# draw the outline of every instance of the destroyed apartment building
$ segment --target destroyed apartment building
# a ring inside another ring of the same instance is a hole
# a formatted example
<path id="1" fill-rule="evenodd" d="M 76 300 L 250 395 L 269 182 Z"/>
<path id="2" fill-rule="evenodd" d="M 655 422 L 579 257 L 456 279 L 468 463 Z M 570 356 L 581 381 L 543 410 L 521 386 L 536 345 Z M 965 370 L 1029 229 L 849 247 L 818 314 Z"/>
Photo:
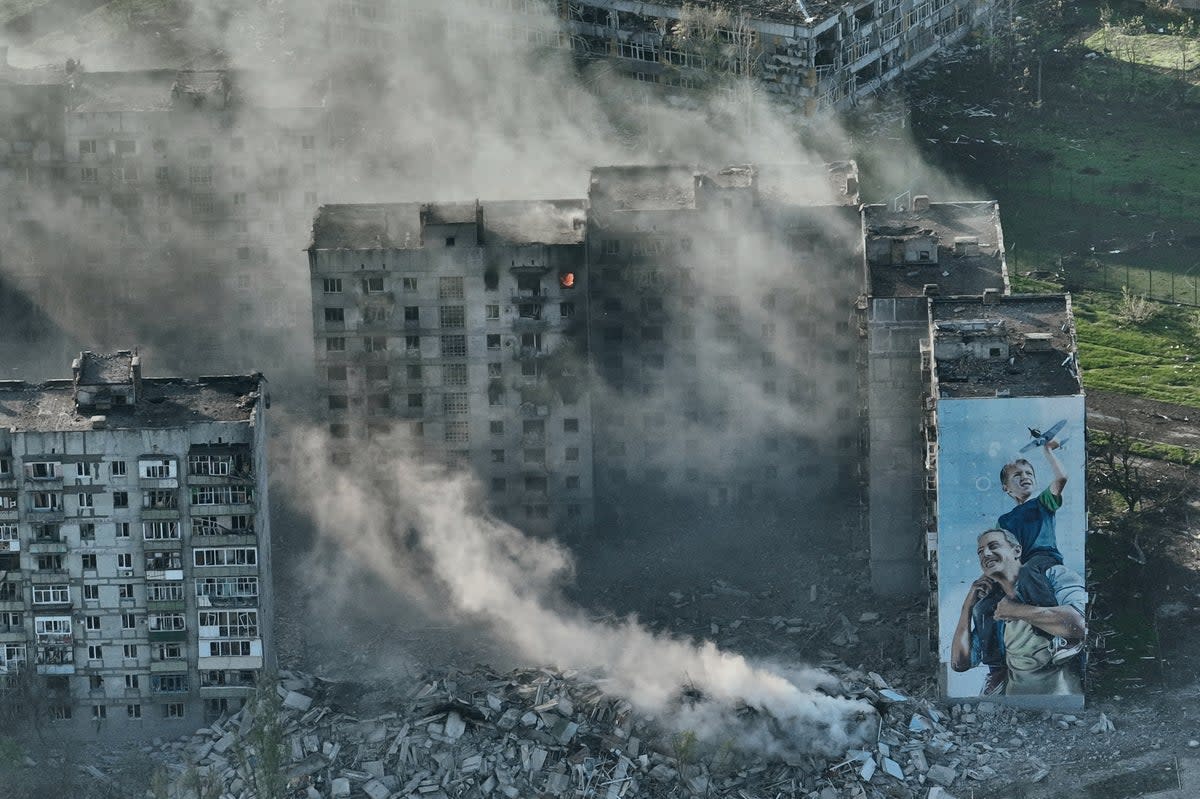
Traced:
<path id="1" fill-rule="evenodd" d="M 723 383 L 697 377 L 746 367 L 754 380 L 746 390 L 793 421 L 781 427 L 793 429 L 816 401 L 857 394 L 857 336 L 852 328 L 853 300 L 860 291 L 854 246 L 840 237 L 857 235 L 857 172 L 851 163 L 822 167 L 744 167 L 707 171 L 685 166 L 596 168 L 587 200 L 323 206 L 315 219 L 309 254 L 319 383 L 336 459 L 347 460 L 360 441 L 404 425 L 416 451 L 470 466 L 488 490 L 492 509 L 530 530 L 579 533 L 628 521 L 629 506 L 699 508 L 759 505 L 773 511 L 797 500 L 797 462 L 822 455 L 821 474 L 808 476 L 804 493 L 857 484 L 859 419 L 852 408 L 806 434 L 780 432 L 767 408 L 744 414 Z M 816 380 L 782 354 L 788 341 L 820 340 L 801 351 L 802 365 L 838 376 Z M 823 291 L 780 295 L 776 288 L 801 286 L 809 279 Z M 731 279 L 741 267 L 761 272 L 763 281 Z M 820 200 L 788 195 L 803 186 Z"/>
<path id="2" fill-rule="evenodd" d="M 872 0 L 842 3 L 808 0 L 645 2 L 638 0 L 521 0 L 487 4 L 465 3 L 439 4 L 436 11 L 412 7 L 406 0 L 356 0 L 334 4 L 326 21 L 326 41 L 380 49 L 395 47 L 398 39 L 417 36 L 425 26 L 451 23 L 465 32 L 476 32 L 482 42 L 501 40 L 509 46 L 567 50 L 583 62 L 606 60 L 615 65 L 620 73 L 644 85 L 685 92 L 725 85 L 731 77 L 757 80 L 773 98 L 807 116 L 823 111 L 852 106 L 945 48 L 961 41 L 972 29 L 990 23 L 997 4 L 991 0 Z"/>
<path id="3" fill-rule="evenodd" d="M 406 424 L 411 451 L 469 466 L 491 492 L 491 509 L 525 528 L 574 536 L 602 530 L 633 534 L 686 518 L 693 531 L 767 518 L 786 519 L 800 533 L 863 530 L 869 542 L 872 589 L 885 597 L 917 594 L 937 582 L 944 662 L 969 584 L 997 563 L 978 559 L 975 539 L 997 529 L 1011 532 L 1014 552 L 1049 557 L 1061 591 L 1040 601 L 1068 618 L 1082 600 L 1065 571 L 1083 574 L 1082 399 L 1068 299 L 1010 295 L 999 209 L 995 202 L 934 202 L 920 194 L 905 205 L 860 205 L 854 164 L 815 167 L 743 166 L 714 169 L 673 165 L 594 168 L 586 201 L 322 207 L 317 215 L 309 254 L 319 386 L 327 404 L 334 462 L 347 460 L 364 440 Z M 968 675 L 988 666 L 995 681 L 1009 674 L 1014 693 L 1030 686 L 996 655 L 991 662 L 954 660 Z M 952 473 L 973 475 L 969 488 L 948 488 L 942 465 L 966 458 Z M 1071 657 L 1073 628 L 1065 624 L 1054 649 L 1048 657 Z M 974 615 L 967 635 L 1005 634 Z M 944 417 L 955 412 L 966 435 L 947 435 Z M 948 497 L 965 516 L 947 524 Z M 1071 674 L 1048 670 L 1036 679 L 1066 681 Z M 947 336 L 970 342 L 951 352 Z M 941 321 L 946 313 L 969 316 L 968 321 Z M 962 406 L 949 401 L 972 387 Z M 975 694 L 959 681 L 955 696 Z M 1012 473 L 1031 471 L 1018 487 Z"/>
<path id="4" fill-rule="evenodd" d="M 126 738 L 185 732 L 239 708 L 254 691 L 259 673 L 273 668 L 270 537 L 267 486 L 264 379 L 259 375 L 183 379 L 143 377 L 140 356 L 127 350 L 111 354 L 81 353 L 72 366 L 73 378 L 32 385 L 12 380 L 0 386 L 0 595 L 0 675 L 9 701 L 17 697 L 61 734 Z"/>
<path id="5" fill-rule="evenodd" d="M 135 308 L 153 295 L 157 320 L 196 331 L 184 349 L 169 355 L 215 369 L 222 353 L 278 352 L 294 342 L 291 325 L 304 306 L 289 305 L 283 255 L 304 232 L 296 230 L 345 166 L 320 92 L 274 84 L 270 93 L 254 91 L 263 78 L 254 72 L 229 69 L 166 69 L 91 71 L 75 60 L 31 69 L 8 65 L 6 48 L 0 47 L 0 235 L 5 238 L 0 315 L 20 322 L 20 333 L 0 342 L 0 350 L 13 362 L 29 362 L 31 341 L 39 341 L 45 375 L 77 347 L 52 320 L 87 316 L 82 340 L 103 343 L 153 335 Z M 195 296 L 221 296 L 228 312 L 217 316 Z M 70 279 L 48 280 L 47 275 L 70 274 Z"/>

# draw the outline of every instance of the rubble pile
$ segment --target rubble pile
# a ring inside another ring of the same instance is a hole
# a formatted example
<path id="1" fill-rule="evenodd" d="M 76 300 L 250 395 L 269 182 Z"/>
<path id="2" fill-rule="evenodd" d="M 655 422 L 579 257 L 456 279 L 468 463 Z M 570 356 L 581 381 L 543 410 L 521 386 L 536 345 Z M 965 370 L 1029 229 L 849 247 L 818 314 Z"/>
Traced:
<path id="1" fill-rule="evenodd" d="M 941 707 L 892 689 L 880 675 L 843 669 L 840 677 L 848 695 L 870 700 L 880 712 L 876 738 L 834 760 L 808 756 L 779 761 L 741 752 L 733 741 L 700 741 L 693 733 L 664 730 L 651 718 L 639 716 L 627 700 L 604 693 L 603 682 L 572 671 L 520 670 L 501 675 L 484 669 L 428 676 L 387 712 L 367 718 L 337 707 L 338 684 L 285 671 L 278 687 L 284 768 L 289 799 L 357 798 L 414 799 L 553 797 L 736 797 L 740 799 L 877 799 L 881 797 L 948 799 L 998 777 L 1007 762 L 1020 761 L 1024 778 L 1036 781 L 1049 773 L 1046 765 L 1024 750 L 1027 733 L 1014 711 L 991 705 Z M 261 741 L 261 710 L 250 706 L 183 739 L 160 747 L 155 758 L 168 763 L 174 776 L 172 797 L 198 796 L 198 779 L 207 781 L 221 799 L 263 799 L 255 790 L 256 741 Z M 1080 718 L 1046 715 L 1053 725 L 1082 726 Z"/>

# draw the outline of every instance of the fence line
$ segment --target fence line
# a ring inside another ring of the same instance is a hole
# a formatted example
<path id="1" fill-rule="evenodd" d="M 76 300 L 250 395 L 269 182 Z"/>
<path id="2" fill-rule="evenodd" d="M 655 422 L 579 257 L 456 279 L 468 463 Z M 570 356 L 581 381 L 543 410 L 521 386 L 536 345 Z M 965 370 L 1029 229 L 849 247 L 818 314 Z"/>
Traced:
<path id="1" fill-rule="evenodd" d="M 1069 291 L 1085 290 L 1116 294 L 1120 294 L 1127 288 L 1130 293 L 1147 299 L 1192 307 L 1200 307 L 1200 266 L 1190 268 L 1186 274 L 1159 271 L 1143 267 L 1120 266 L 1103 263 L 1097 259 L 1063 259 L 1062 270 L 1064 286 Z"/>

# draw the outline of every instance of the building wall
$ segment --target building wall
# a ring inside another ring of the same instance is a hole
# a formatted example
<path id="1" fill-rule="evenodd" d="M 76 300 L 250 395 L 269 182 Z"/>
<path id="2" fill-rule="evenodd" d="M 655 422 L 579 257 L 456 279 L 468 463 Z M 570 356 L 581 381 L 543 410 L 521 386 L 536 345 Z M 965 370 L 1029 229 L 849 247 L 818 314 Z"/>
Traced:
<path id="1" fill-rule="evenodd" d="M 922 432 L 923 398 L 927 387 L 922 378 L 920 346 L 928 337 L 928 300 L 924 297 L 870 298 L 868 307 L 867 412 L 869 423 L 868 490 L 870 558 L 873 591 L 884 596 L 913 595 L 925 588 L 924 530 L 931 529 L 925 518 L 925 477 L 927 470 Z"/>
<path id="2" fill-rule="evenodd" d="M 16 528 L 18 553 L 8 553 L 0 611 L 11 614 L 0 627 L 0 646 L 26 648 L 22 665 L 11 647 L 1 672 L 14 681 L 19 671 L 36 676 L 41 711 L 53 718 L 52 729 L 65 734 L 116 738 L 185 733 L 238 706 L 252 691 L 259 671 L 273 665 L 267 480 L 262 409 L 256 408 L 253 422 L 211 422 L 166 429 L 111 429 L 74 432 L 14 432 L 4 459 L 10 465 L 10 477 L 0 480 L 0 491 L 15 498 L 17 510 L 0 511 L 0 531 Z M 198 586 L 215 578 L 257 580 L 256 596 L 231 599 L 198 596 Z M 189 458 L 236 453 L 245 465 L 236 475 L 208 476 L 193 473 Z M 53 650 L 41 646 L 52 639 L 38 634 L 39 620 L 56 617 L 64 627 Z M 219 621 L 203 614 L 232 610 L 248 611 L 230 630 L 201 622 Z M 148 477 L 139 468 L 172 464 L 176 476 Z M 55 478 L 33 478 L 33 463 L 55 464 Z M 57 510 L 36 510 L 35 495 L 56 497 Z M 219 494 L 227 488 L 249 491 L 249 496 Z M 225 558 L 237 560 L 239 565 L 208 565 Z M 50 586 L 66 590 L 66 595 L 45 595 Z"/>
<path id="3" fill-rule="evenodd" d="M 862 291 L 854 245 L 840 237 L 841 226 L 857 213 L 854 209 L 817 209 L 793 214 L 764 201 L 769 210 L 760 214 L 749 190 L 730 193 L 736 213 L 714 199 L 711 212 L 690 210 L 658 213 L 595 214 L 589 224 L 589 260 L 593 279 L 588 311 L 593 369 L 597 373 L 596 458 L 598 505 L 620 524 L 645 507 L 738 508 L 739 518 L 782 514 L 827 498 L 855 496 L 861 452 L 858 383 L 860 343 L 851 322 L 854 297 Z"/>
<path id="4" fill-rule="evenodd" d="M 360 441 L 401 431 L 411 437 L 413 452 L 469 467 L 484 484 L 492 509 L 533 532 L 581 532 L 591 528 L 593 515 L 591 399 L 583 386 L 585 378 L 587 276 L 581 246 L 474 244 L 473 225 L 455 225 L 453 247 L 446 247 L 447 230 L 428 226 L 423 249 L 359 250 L 317 250 L 310 254 L 319 403 L 326 408 L 337 459 L 347 460 Z M 325 309 L 341 309 L 344 322 L 327 321 Z M 560 274 L 573 273 L 574 287 L 563 287 Z"/>

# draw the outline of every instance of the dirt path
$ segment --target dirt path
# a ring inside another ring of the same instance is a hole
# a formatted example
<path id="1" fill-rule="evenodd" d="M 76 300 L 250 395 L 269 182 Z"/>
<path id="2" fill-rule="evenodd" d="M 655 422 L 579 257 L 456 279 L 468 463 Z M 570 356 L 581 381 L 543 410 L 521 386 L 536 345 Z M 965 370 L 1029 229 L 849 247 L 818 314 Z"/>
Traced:
<path id="1" fill-rule="evenodd" d="M 1086 399 L 1087 421 L 1088 427 L 1106 432 L 1121 432 L 1125 429 L 1136 438 L 1196 449 L 1200 449 L 1200 408 L 1172 404 L 1126 394 L 1105 391 L 1089 390 Z"/>

